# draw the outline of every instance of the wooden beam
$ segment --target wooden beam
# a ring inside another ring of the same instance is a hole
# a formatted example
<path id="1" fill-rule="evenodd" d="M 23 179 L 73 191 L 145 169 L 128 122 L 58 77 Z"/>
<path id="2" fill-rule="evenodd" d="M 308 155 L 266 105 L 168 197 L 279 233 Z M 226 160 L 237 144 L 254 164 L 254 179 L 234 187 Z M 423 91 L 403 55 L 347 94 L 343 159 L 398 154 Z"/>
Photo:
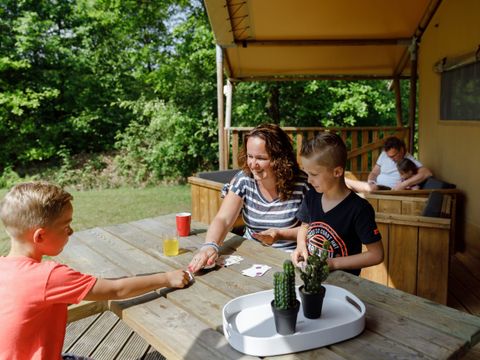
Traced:
<path id="1" fill-rule="evenodd" d="M 415 123 L 416 114 L 416 110 L 417 80 L 417 53 L 418 47 L 416 42 L 413 42 L 411 50 L 411 68 L 410 83 L 409 106 L 409 124 L 408 126 L 410 130 L 409 136 L 408 151 L 413 154 L 414 145 Z"/>
<path id="2" fill-rule="evenodd" d="M 240 47 L 246 48 L 250 46 L 260 47 L 269 46 L 377 46 L 381 45 L 402 46 L 407 46 L 411 43 L 411 38 L 374 38 L 370 39 L 308 39 L 286 40 L 235 40 L 235 44 Z"/>
<path id="3" fill-rule="evenodd" d="M 67 321 L 68 323 L 79 320 L 94 314 L 100 313 L 104 311 L 108 310 L 108 305 L 106 301 L 83 301 L 78 304 L 73 304 L 68 307 L 68 316 Z"/>
<path id="4" fill-rule="evenodd" d="M 388 75 L 328 75 L 308 74 L 306 75 L 287 75 L 283 76 L 279 75 L 275 76 L 246 76 L 231 78 L 228 79 L 234 83 L 238 82 L 269 81 L 275 81 L 279 82 L 288 81 L 301 81 L 324 80 L 345 80 L 349 81 L 360 80 L 390 80 L 395 77 Z M 408 79 L 410 76 L 400 76 L 399 74 L 398 79 Z"/>
<path id="5" fill-rule="evenodd" d="M 401 91 L 400 82 L 398 77 L 393 80 L 394 91 L 395 93 L 396 113 L 397 126 L 403 126 L 402 115 Z"/>

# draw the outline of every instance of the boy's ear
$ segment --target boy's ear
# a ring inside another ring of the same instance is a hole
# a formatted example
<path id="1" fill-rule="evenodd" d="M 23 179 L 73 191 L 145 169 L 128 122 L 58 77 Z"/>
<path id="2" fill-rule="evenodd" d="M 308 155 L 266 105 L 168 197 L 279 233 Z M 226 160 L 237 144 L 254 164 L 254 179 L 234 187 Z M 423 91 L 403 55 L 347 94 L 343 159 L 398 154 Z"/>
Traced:
<path id="1" fill-rule="evenodd" d="M 44 241 L 45 233 L 45 229 L 43 228 L 38 228 L 34 231 L 33 238 L 34 243 L 41 243 Z"/>
<path id="2" fill-rule="evenodd" d="M 333 173 L 334 177 L 337 177 L 338 178 L 344 175 L 344 169 L 342 167 L 338 166 L 334 168 Z"/>

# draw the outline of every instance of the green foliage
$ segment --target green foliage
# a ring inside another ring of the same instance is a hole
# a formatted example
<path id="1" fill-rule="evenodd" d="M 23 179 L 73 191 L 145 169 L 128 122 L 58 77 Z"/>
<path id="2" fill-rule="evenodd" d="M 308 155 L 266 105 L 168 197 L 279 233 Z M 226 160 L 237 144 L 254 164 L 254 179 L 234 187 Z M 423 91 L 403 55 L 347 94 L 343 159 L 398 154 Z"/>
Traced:
<path id="1" fill-rule="evenodd" d="M 0 141 L 2 148 L 0 155 L 0 172 L 9 165 L 14 172 L 21 168 L 26 173 L 38 163 L 60 163 L 59 182 L 69 185 L 80 179 L 90 186 L 116 186 L 117 178 L 109 185 L 107 177 L 102 178 L 95 164 L 84 163 L 84 169 L 66 161 L 65 153 L 73 159 L 84 154 L 107 153 L 115 149 L 122 153 L 114 165 L 121 169 L 120 177 L 141 185 L 156 182 L 161 179 L 184 178 L 199 170 L 207 170 L 216 168 L 218 143 L 217 122 L 215 43 L 201 0 L 134 1 L 86 0 L 69 1 L 3 0 L 0 6 Z M 289 126 L 344 126 L 391 125 L 395 123 L 394 96 L 387 88 L 387 81 L 308 81 L 268 83 L 241 83 L 236 85 L 233 106 L 233 126 L 251 126 L 270 121 Z M 408 99 L 407 83 L 402 83 L 403 97 Z M 406 120 L 407 105 L 403 109 Z"/>
<path id="2" fill-rule="evenodd" d="M 329 268 L 327 263 L 328 253 L 330 246 L 330 242 L 327 240 L 325 240 L 320 255 L 319 254 L 319 249 L 315 248 L 314 253 L 307 258 L 307 264 L 303 270 L 301 268 L 297 268 L 300 273 L 300 276 L 303 281 L 304 285 L 304 290 L 309 293 L 319 293 L 321 288 L 321 284 L 325 281 L 329 274 Z"/>
<path id="3" fill-rule="evenodd" d="M 274 273 L 274 306 L 278 309 L 286 310 L 295 307 L 296 303 L 295 280 L 295 273 L 293 263 L 289 260 L 285 260 L 283 264 L 283 272 L 278 272 Z"/>
<path id="4" fill-rule="evenodd" d="M 193 119 L 179 112 L 174 104 L 153 100 L 140 102 L 123 103 L 122 105 L 133 111 L 138 120 L 131 123 L 124 133 L 118 135 L 117 147 L 120 153 L 117 159 L 118 165 L 123 175 L 132 179 L 137 183 L 147 183 L 164 178 L 184 178 L 190 175 L 199 168 L 210 168 L 215 162 L 217 154 L 216 133 L 213 119 Z"/>
<path id="5" fill-rule="evenodd" d="M 6 167 L 0 177 L 0 189 L 5 188 L 9 188 L 18 183 L 22 181 L 21 177 L 10 167 Z"/>

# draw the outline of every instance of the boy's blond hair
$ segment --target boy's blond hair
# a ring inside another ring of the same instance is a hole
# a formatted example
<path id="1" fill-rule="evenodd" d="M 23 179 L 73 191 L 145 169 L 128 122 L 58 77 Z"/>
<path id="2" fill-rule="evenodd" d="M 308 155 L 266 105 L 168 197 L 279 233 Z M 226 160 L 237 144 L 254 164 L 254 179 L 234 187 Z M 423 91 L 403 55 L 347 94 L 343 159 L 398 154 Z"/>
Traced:
<path id="1" fill-rule="evenodd" d="M 44 227 L 52 223 L 55 219 L 59 217 L 67 204 L 74 199 L 72 195 L 58 186 L 44 182 L 29 182 L 15 185 L 5 196 L 0 205 L 0 217 L 8 233 L 13 237 L 17 237 L 21 236 L 27 231 L 39 227 Z"/>
<path id="2" fill-rule="evenodd" d="M 317 164 L 331 168 L 342 167 L 340 168 L 345 169 L 347 160 L 347 151 L 346 146 L 341 137 L 334 133 L 326 132 L 321 132 L 314 138 L 302 144 L 300 155 L 305 158 L 308 159 L 314 158 Z"/>

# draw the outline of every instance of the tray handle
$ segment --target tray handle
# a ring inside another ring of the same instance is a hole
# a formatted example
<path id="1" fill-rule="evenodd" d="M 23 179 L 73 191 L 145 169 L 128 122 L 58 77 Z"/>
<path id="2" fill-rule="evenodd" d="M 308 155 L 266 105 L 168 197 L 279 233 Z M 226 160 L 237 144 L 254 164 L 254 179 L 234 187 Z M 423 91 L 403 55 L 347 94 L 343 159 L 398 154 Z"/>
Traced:
<path id="1" fill-rule="evenodd" d="M 225 328 L 225 336 L 227 339 L 231 338 L 231 334 L 230 332 L 232 328 L 232 324 L 231 323 L 227 323 L 227 326 Z"/>
<path id="2" fill-rule="evenodd" d="M 355 300 L 348 296 L 345 296 L 346 301 L 355 307 L 360 313 L 362 312 L 362 308 L 361 307 Z"/>

